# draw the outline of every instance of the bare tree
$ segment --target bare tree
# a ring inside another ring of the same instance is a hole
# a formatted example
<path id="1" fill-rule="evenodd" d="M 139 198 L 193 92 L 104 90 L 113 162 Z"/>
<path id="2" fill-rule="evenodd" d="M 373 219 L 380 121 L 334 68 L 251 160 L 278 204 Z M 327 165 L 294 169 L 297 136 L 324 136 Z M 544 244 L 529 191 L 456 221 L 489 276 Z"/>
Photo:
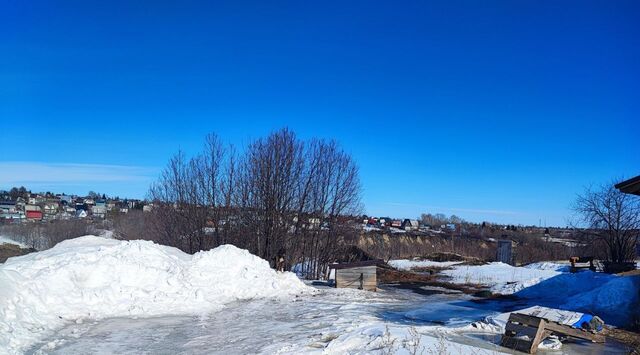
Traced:
<path id="1" fill-rule="evenodd" d="M 179 247 L 188 252 L 210 248 L 223 243 L 233 243 L 275 264 L 276 256 L 288 255 L 286 263 L 304 262 L 310 275 L 317 277 L 323 273 L 331 259 L 332 251 L 353 239 L 354 229 L 346 216 L 360 213 L 360 185 L 357 166 L 351 157 L 333 141 L 313 140 L 305 143 L 287 128 L 251 142 L 241 155 L 236 155 L 234 148 L 225 146 L 216 135 L 207 135 L 203 152 L 188 160 L 181 151 L 173 157 L 156 183 L 151 187 L 149 195 L 154 202 L 151 224 L 159 242 Z"/>
<path id="2" fill-rule="evenodd" d="M 583 194 L 578 197 L 573 208 L 579 216 L 581 222 L 589 228 L 591 233 L 606 245 L 610 261 L 618 263 L 634 260 L 635 254 L 635 248 L 640 235 L 640 199 L 623 193 L 614 188 L 612 183 L 596 189 L 588 188 Z"/>

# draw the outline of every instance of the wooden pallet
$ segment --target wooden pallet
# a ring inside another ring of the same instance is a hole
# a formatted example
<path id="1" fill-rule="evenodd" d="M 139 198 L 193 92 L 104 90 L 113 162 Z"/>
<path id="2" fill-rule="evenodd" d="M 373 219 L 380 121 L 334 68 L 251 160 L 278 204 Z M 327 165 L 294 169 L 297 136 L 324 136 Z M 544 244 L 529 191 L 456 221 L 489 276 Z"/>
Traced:
<path id="1" fill-rule="evenodd" d="M 536 352 L 539 344 L 547 337 L 552 334 L 556 334 L 601 343 L 605 342 L 605 336 L 596 334 L 590 332 L 554 322 L 541 318 L 533 316 L 515 313 L 511 313 L 505 328 L 505 333 L 501 340 L 501 346 L 531 354 Z"/>

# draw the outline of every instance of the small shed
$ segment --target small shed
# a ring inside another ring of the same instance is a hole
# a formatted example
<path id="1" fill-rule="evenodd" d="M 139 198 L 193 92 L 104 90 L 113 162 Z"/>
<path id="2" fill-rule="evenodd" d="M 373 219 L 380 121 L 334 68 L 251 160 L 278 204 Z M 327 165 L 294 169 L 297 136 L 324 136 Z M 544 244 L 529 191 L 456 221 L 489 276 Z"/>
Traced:
<path id="1" fill-rule="evenodd" d="M 360 289 L 370 291 L 376 291 L 377 287 L 377 270 L 380 260 L 371 260 L 367 261 L 338 264 L 331 265 L 331 268 L 335 270 L 335 288 L 349 288 Z"/>

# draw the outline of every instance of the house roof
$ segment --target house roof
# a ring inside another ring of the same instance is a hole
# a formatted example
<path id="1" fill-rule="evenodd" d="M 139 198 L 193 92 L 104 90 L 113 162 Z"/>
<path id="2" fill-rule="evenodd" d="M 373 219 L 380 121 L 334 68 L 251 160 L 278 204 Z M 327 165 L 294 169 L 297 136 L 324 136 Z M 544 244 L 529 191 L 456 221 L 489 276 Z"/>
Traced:
<path id="1" fill-rule="evenodd" d="M 619 190 L 624 193 L 632 194 L 640 196 L 640 175 L 633 178 L 626 180 L 615 185 L 615 188 Z"/>

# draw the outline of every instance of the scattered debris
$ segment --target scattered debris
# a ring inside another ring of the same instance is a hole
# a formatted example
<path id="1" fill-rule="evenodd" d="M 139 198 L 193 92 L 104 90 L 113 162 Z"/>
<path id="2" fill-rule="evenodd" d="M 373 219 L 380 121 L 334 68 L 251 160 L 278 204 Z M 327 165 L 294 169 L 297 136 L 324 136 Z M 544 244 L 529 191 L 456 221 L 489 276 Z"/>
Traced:
<path id="1" fill-rule="evenodd" d="M 569 337 L 586 340 L 596 343 L 601 343 L 605 342 L 605 336 L 601 333 L 605 324 L 599 317 L 581 313 L 565 311 L 543 307 L 537 306 L 515 312 L 510 314 L 505 328 L 505 332 L 501 341 L 502 346 L 527 353 L 535 353 L 541 342 L 551 335 L 554 334 L 560 337 Z"/>

